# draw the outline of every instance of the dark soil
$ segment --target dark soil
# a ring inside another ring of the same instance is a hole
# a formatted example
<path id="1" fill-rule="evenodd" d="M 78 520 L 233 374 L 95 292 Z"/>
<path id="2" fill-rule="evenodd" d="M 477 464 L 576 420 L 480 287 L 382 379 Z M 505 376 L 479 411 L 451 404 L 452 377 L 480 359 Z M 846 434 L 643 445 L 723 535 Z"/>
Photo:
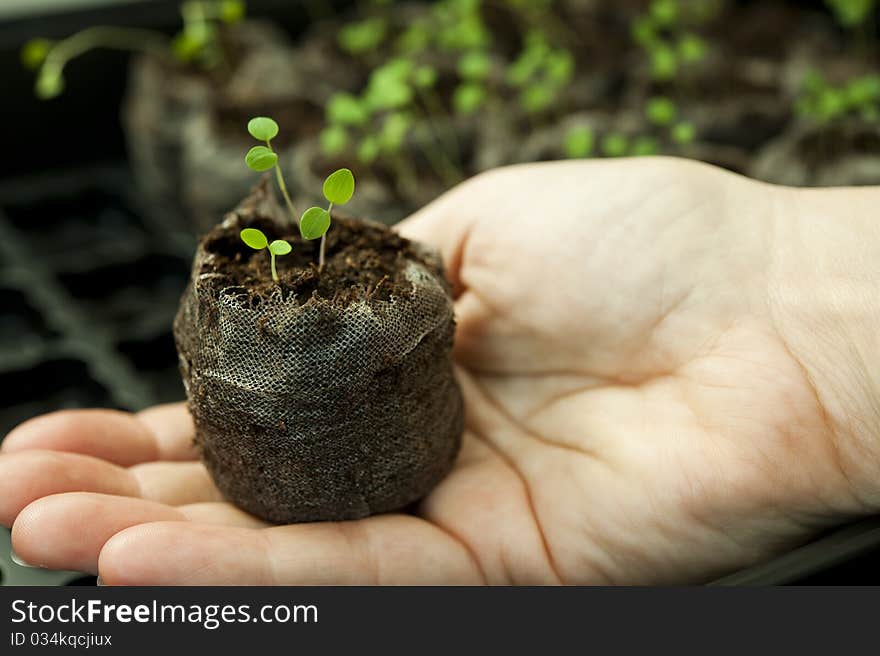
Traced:
<path id="1" fill-rule="evenodd" d="M 319 271 L 318 260 L 320 240 L 306 241 L 300 236 L 296 227 L 279 225 L 275 220 L 264 217 L 256 218 L 249 225 L 263 231 L 269 240 L 284 239 L 293 245 L 293 253 L 275 258 L 280 282 L 272 281 L 269 251 L 254 251 L 241 241 L 238 228 L 219 227 L 207 235 L 204 245 L 207 252 L 216 256 L 207 260 L 203 273 L 221 274 L 215 284 L 217 289 L 239 287 L 253 296 L 267 297 L 280 288 L 285 298 L 296 296 L 303 304 L 315 296 L 343 306 L 361 299 L 389 300 L 393 296 L 402 296 L 410 293 L 412 286 L 403 274 L 407 261 L 419 257 L 410 242 L 381 225 L 339 216 L 334 213 L 333 221 L 327 235 L 325 268 Z"/>

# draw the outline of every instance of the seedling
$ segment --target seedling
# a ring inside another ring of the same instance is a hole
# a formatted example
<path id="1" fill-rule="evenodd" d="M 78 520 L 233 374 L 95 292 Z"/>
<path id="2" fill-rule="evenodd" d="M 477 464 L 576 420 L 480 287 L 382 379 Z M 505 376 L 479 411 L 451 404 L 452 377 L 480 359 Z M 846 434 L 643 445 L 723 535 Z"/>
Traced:
<path id="1" fill-rule="evenodd" d="M 277 122 L 268 117 L 255 117 L 248 122 L 247 131 L 257 140 L 264 141 L 266 145 L 253 146 L 246 154 L 245 159 L 247 166 L 256 172 L 265 172 L 274 168 L 278 185 L 293 221 L 297 221 L 301 236 L 307 240 L 321 239 L 319 255 L 319 270 L 323 269 L 325 262 L 326 233 L 331 223 L 331 212 L 334 205 L 343 205 L 349 202 L 353 195 L 355 186 L 353 173 L 347 168 L 339 169 L 326 178 L 323 185 L 323 194 L 330 204 L 327 209 L 316 207 L 309 208 L 297 219 L 297 213 L 290 198 L 281 168 L 278 163 L 278 155 L 272 148 L 271 142 L 280 132 Z M 268 246 L 272 259 L 273 278 L 277 281 L 275 274 L 274 256 L 290 253 L 290 246 L 285 242 L 272 249 L 279 241 L 268 244 L 264 235 L 255 229 L 246 229 L 242 234 L 242 240 L 250 246 L 258 250 Z"/>
<path id="2" fill-rule="evenodd" d="M 679 146 L 685 146 L 691 144 L 696 138 L 696 128 L 693 123 L 685 120 L 678 121 L 679 110 L 673 101 L 663 96 L 650 98 L 645 107 L 645 115 L 650 123 L 660 129 L 669 131 L 665 138 Z M 656 140 L 653 141 L 656 147 L 645 147 L 640 150 L 648 150 L 653 152 L 633 152 L 634 155 L 643 154 L 655 154 L 659 149 Z"/>
<path id="3" fill-rule="evenodd" d="M 602 138 L 601 149 L 603 154 L 609 157 L 622 157 L 626 155 L 629 147 L 629 140 L 623 133 L 613 132 Z"/>
<path id="4" fill-rule="evenodd" d="M 246 245 L 255 250 L 260 250 L 267 249 L 270 256 L 272 277 L 275 282 L 279 282 L 279 279 L 276 268 L 276 256 L 289 254 L 292 250 L 290 243 L 284 240 L 275 240 L 269 243 L 265 234 L 257 228 L 245 228 L 240 233 L 240 238 Z"/>
<path id="5" fill-rule="evenodd" d="M 57 42 L 40 38 L 29 41 L 22 49 L 21 57 L 25 67 L 38 72 L 34 91 L 40 99 L 52 99 L 64 91 L 64 69 L 70 61 L 91 50 L 99 48 L 146 52 L 166 60 L 171 59 L 183 63 L 196 63 L 209 71 L 222 62 L 222 50 L 218 41 L 218 26 L 222 24 L 230 25 L 239 22 L 246 12 L 243 0 L 190 0 L 181 4 L 183 29 L 172 41 L 162 33 L 143 29 L 109 26 L 97 26 L 88 28 Z"/>
<path id="6" fill-rule="evenodd" d="M 680 118 L 681 113 L 675 103 L 666 97 L 659 96 L 648 99 L 643 110 L 650 126 L 646 133 L 633 135 L 620 131 L 609 131 L 599 138 L 600 152 L 605 157 L 642 156 L 650 156 L 687 146 L 693 143 L 697 137 L 696 126 L 691 122 Z M 587 157 L 592 151 L 595 137 L 589 126 L 575 126 L 566 133 L 563 146 L 565 154 L 570 158 Z"/>
<path id="7" fill-rule="evenodd" d="M 845 28 L 853 28 L 861 26 L 865 24 L 877 6 L 877 0 L 825 0 L 825 4 L 829 7 L 835 18 L 840 25 Z"/>
<path id="8" fill-rule="evenodd" d="M 386 21 L 380 17 L 374 17 L 349 23 L 342 27 L 337 36 L 338 45 L 350 55 L 357 56 L 375 52 L 384 41 L 387 30 Z"/>
<path id="9" fill-rule="evenodd" d="M 344 92 L 333 94 L 325 108 L 326 126 L 320 136 L 322 151 L 329 156 L 337 156 L 347 151 L 353 153 L 363 164 L 371 164 L 380 156 L 393 167 L 399 184 L 408 183 L 411 189 L 417 185 L 403 157 L 404 147 L 416 124 L 417 115 L 425 120 L 439 149 L 421 140 L 409 141 L 416 147 L 422 149 L 426 159 L 441 179 L 451 186 L 459 181 L 462 176 L 449 155 L 458 152 L 457 144 L 444 141 L 443 135 L 436 129 L 432 119 L 444 111 L 431 90 L 437 79 L 437 72 L 432 66 L 419 64 L 409 57 L 396 57 L 373 70 L 362 94 L 357 96 Z"/>
<path id="10" fill-rule="evenodd" d="M 801 116 L 821 124 L 826 124 L 854 114 L 868 121 L 880 120 L 880 75 L 870 74 L 853 78 L 839 86 L 831 85 L 820 72 L 814 70 L 807 74 L 802 84 L 802 90 L 795 106 L 796 112 Z"/>
<path id="11" fill-rule="evenodd" d="M 507 72 L 506 79 L 511 86 L 520 90 L 520 102 L 525 111 L 531 114 L 542 112 L 551 106 L 571 80 L 574 73 L 574 58 L 568 50 L 551 48 L 544 34 L 536 30 L 532 30 L 526 36 L 524 48 L 518 58 L 512 63 Z"/>
<path id="12" fill-rule="evenodd" d="M 718 11 L 719 2 L 704 0 L 651 0 L 647 12 L 637 17 L 631 25 L 631 33 L 634 40 L 647 54 L 652 78 L 659 82 L 668 82 L 674 80 L 684 65 L 692 66 L 704 61 L 709 49 L 708 44 L 694 30 L 713 17 Z"/>
<path id="13" fill-rule="evenodd" d="M 326 235 L 331 223 L 331 212 L 334 205 L 344 205 L 349 202 L 353 195 L 355 186 L 354 176 L 349 169 L 344 168 L 336 171 L 327 177 L 323 185 L 323 194 L 329 203 L 326 210 L 319 207 L 311 207 L 304 212 L 300 220 L 300 231 L 303 238 L 308 240 L 321 239 L 319 254 L 319 270 L 323 269 L 325 262 L 325 255 Z"/>
<path id="14" fill-rule="evenodd" d="M 663 127 L 668 126 L 674 122 L 677 114 L 677 109 L 675 105 L 669 98 L 663 97 L 654 97 L 649 100 L 646 106 L 645 111 L 646 116 L 652 124 Z"/>
<path id="15" fill-rule="evenodd" d="M 572 127 L 566 134 L 564 147 L 567 157 L 577 159 L 589 157 L 594 148 L 595 136 L 591 127 L 586 125 Z"/>
<path id="16" fill-rule="evenodd" d="M 248 122 L 247 128 L 252 137 L 260 141 L 264 141 L 266 145 L 254 146 L 246 153 L 245 160 L 248 167 L 257 172 L 264 172 L 274 168 L 278 185 L 291 216 L 296 217 L 297 213 L 292 202 L 280 167 L 278 163 L 278 154 L 273 150 L 271 142 L 279 132 L 279 126 L 274 120 L 268 117 L 255 117 Z"/>

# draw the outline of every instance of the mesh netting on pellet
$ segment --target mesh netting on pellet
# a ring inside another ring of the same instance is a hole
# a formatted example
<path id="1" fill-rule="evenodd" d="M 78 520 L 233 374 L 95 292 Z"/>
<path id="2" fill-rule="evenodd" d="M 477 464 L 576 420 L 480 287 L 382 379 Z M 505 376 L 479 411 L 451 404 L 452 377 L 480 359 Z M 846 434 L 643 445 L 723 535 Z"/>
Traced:
<path id="1" fill-rule="evenodd" d="M 425 495 L 451 468 L 459 447 L 463 422 L 462 399 L 453 375 L 450 355 L 454 330 L 453 309 L 437 255 L 417 248 L 403 270 L 411 292 L 384 300 L 373 296 L 342 305 L 314 295 L 305 299 L 275 291 L 262 296 L 240 286 L 231 286 L 213 270 L 210 233 L 196 253 L 190 285 L 184 294 L 174 328 L 183 377 L 203 459 L 221 492 L 232 502 L 255 515 L 276 522 L 350 519 L 401 508 Z M 257 218 L 272 218 L 278 210 L 273 198 L 265 198 L 265 185 L 213 231 L 238 231 Z"/>

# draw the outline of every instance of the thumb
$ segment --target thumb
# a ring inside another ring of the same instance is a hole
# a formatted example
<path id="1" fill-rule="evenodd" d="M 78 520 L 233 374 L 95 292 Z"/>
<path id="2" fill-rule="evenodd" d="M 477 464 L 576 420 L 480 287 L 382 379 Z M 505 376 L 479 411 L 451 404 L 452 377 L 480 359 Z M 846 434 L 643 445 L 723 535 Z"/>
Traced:
<path id="1" fill-rule="evenodd" d="M 485 185 L 486 174 L 481 174 L 458 185 L 445 193 L 395 226 L 396 230 L 405 238 L 425 244 L 438 250 L 442 257 L 446 276 L 452 286 L 455 297 L 459 296 L 464 286 L 461 276 L 466 245 L 470 231 L 476 220 L 475 203 L 479 203 L 480 194 L 479 189 Z"/>

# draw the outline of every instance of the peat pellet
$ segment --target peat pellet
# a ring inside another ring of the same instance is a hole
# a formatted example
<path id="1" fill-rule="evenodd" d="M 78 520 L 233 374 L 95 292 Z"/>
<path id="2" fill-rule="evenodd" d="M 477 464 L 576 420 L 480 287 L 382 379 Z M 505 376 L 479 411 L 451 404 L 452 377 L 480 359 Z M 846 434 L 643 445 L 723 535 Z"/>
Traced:
<path id="1" fill-rule="evenodd" d="M 403 508 L 425 496 L 451 469 L 459 449 L 464 419 L 461 393 L 453 374 L 451 355 L 454 330 L 453 305 L 438 254 L 403 238 L 381 224 L 336 216 L 327 235 L 327 265 L 320 272 L 316 266 L 318 242 L 303 241 L 263 181 L 244 202 L 201 240 L 173 328 L 181 369 L 202 457 L 216 484 L 228 500 L 252 514 L 275 523 L 354 519 Z M 286 239 L 294 252 L 277 260 L 279 283 L 273 282 L 267 252 L 250 250 L 238 236 L 243 227 L 258 227 L 272 239 Z"/>

